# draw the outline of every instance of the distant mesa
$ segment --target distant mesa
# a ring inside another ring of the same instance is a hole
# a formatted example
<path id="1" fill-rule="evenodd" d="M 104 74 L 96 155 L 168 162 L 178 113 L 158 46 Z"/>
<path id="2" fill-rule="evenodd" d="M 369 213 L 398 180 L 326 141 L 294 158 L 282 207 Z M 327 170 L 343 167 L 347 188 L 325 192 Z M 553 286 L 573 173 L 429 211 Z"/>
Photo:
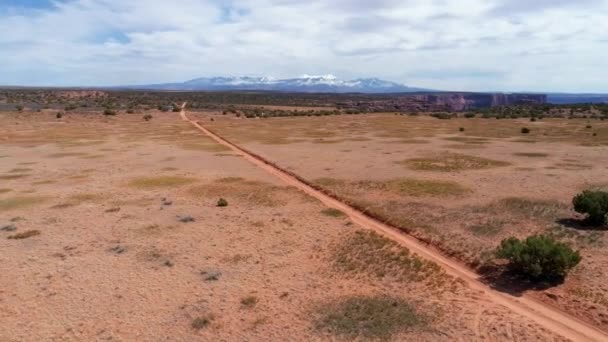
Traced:
<path id="1" fill-rule="evenodd" d="M 123 88 L 162 90 L 191 90 L 195 91 L 248 90 L 317 93 L 397 93 L 428 92 L 434 90 L 406 86 L 395 82 L 387 81 L 376 78 L 364 78 L 352 80 L 342 80 L 333 75 L 304 75 L 296 78 L 280 79 L 269 77 L 251 77 L 247 76 L 198 78 L 181 83 L 176 83 L 130 86 Z"/>

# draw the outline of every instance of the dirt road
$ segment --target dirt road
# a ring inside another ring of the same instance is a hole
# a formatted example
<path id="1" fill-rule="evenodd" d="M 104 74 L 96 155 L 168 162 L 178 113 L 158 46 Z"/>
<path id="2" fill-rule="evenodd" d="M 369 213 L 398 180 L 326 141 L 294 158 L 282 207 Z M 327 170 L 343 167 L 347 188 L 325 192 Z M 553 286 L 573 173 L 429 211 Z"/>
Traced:
<path id="1" fill-rule="evenodd" d="M 445 257 L 439 252 L 397 229 L 369 217 L 363 213 L 311 187 L 302 179 L 286 171 L 266 160 L 243 148 L 238 146 L 207 129 L 198 122 L 188 119 L 184 104 L 180 113 L 183 120 L 189 122 L 218 143 L 230 148 L 237 154 L 291 186 L 295 187 L 320 201 L 329 207 L 340 210 L 350 217 L 353 222 L 365 228 L 373 230 L 399 243 L 420 256 L 436 263 L 443 267 L 447 273 L 465 281 L 469 287 L 482 292 L 496 303 L 504 306 L 515 312 L 564 337 L 576 341 L 608 341 L 608 333 L 601 330 L 585 322 L 527 296 L 517 297 L 493 289 L 481 281 L 479 275 L 460 263 Z"/>

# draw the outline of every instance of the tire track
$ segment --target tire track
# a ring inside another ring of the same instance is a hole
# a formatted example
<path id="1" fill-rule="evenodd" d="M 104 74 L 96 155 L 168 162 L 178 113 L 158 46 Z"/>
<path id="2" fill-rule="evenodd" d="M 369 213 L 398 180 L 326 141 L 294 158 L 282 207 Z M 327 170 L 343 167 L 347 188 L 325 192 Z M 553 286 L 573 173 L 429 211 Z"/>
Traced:
<path id="1" fill-rule="evenodd" d="M 388 225 L 370 217 L 358 210 L 316 189 L 302 178 L 277 166 L 271 162 L 231 142 L 206 128 L 199 123 L 188 118 L 185 109 L 187 103 L 183 103 L 180 115 L 183 120 L 188 122 L 218 143 L 229 148 L 255 165 L 289 185 L 294 187 L 317 199 L 328 207 L 340 210 L 350 217 L 353 222 L 365 228 L 370 229 L 397 242 L 419 256 L 438 264 L 450 275 L 464 280 L 470 288 L 482 292 L 493 302 L 501 305 L 522 316 L 526 317 L 549 330 L 573 341 L 608 341 L 608 333 L 597 328 L 556 308 L 547 305 L 527 296 L 518 297 L 495 290 L 481 281 L 481 277 L 463 264 L 448 258 L 438 251 L 422 243 L 418 240 L 396 228 Z"/>

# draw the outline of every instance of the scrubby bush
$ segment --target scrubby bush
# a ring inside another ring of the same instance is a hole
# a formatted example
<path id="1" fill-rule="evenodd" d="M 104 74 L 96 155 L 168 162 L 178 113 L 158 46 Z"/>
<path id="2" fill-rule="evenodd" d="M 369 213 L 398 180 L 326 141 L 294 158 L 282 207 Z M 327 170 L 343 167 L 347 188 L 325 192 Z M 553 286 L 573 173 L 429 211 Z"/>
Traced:
<path id="1" fill-rule="evenodd" d="M 143 118 L 145 121 L 149 121 L 154 117 L 150 114 L 145 114 L 143 117 Z"/>
<path id="2" fill-rule="evenodd" d="M 525 127 L 521 129 L 521 133 L 524 134 L 528 134 L 530 133 L 530 129 Z"/>
<path id="3" fill-rule="evenodd" d="M 220 207 L 226 207 L 228 206 L 228 202 L 224 198 L 220 198 L 217 203 L 217 206 Z"/>
<path id="4" fill-rule="evenodd" d="M 588 190 L 579 194 L 573 198 L 574 209 L 578 212 L 583 214 L 587 214 L 587 219 L 591 224 L 598 225 L 608 224 L 608 192 L 600 191 L 592 191 Z"/>
<path id="5" fill-rule="evenodd" d="M 524 240 L 520 240 L 516 238 L 511 238 L 503 240 L 500 246 L 496 251 L 496 256 L 500 258 L 509 260 L 509 267 L 514 271 L 532 280 L 548 280 L 563 279 L 573 267 L 575 267 L 582 259 L 578 251 L 574 251 L 566 244 L 556 241 L 552 237 L 545 235 L 535 235 Z"/>
<path id="6" fill-rule="evenodd" d="M 112 116 L 117 114 L 115 110 L 109 107 L 108 107 L 104 109 L 104 115 Z"/>
<path id="7" fill-rule="evenodd" d="M 455 114 L 445 113 L 434 113 L 429 116 L 431 116 L 435 118 L 443 120 L 447 120 L 451 119 L 456 116 Z"/>
<path id="8" fill-rule="evenodd" d="M 16 105 L 15 107 L 18 112 L 22 112 L 24 110 L 24 106 L 22 105 Z"/>
<path id="9" fill-rule="evenodd" d="M 56 114 L 56 118 L 59 119 L 61 119 L 63 117 L 63 113 L 61 112 L 57 112 Z"/>
<path id="10" fill-rule="evenodd" d="M 464 127 L 460 127 L 459 130 L 460 132 L 464 132 L 465 130 L 465 128 Z"/>

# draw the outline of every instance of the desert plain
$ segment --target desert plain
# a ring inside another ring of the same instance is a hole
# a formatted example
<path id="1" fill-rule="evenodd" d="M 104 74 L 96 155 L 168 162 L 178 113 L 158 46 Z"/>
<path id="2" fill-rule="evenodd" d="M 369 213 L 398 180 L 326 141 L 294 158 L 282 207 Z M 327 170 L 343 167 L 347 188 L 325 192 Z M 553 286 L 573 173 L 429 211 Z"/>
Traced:
<path id="1" fill-rule="evenodd" d="M 141 113 L 111 116 L 74 111 L 57 118 L 54 112 L 0 112 L 0 230 L 0 341 L 67 341 L 100 340 L 128 341 L 389 340 L 432 341 L 559 341 L 567 338 L 495 302 L 492 298 L 385 236 L 354 223 L 345 213 L 330 207 L 259 168 L 228 147 L 211 139 L 175 113 L 148 109 L 151 119 L 143 121 Z M 486 277 L 492 288 L 512 295 L 529 297 L 601 329 L 608 329 L 607 242 L 605 230 L 582 227 L 571 205 L 572 197 L 584 189 L 608 189 L 608 123 L 599 120 L 548 118 L 532 122 L 527 119 L 495 120 L 479 118 L 440 120 L 427 116 L 396 115 L 392 113 L 256 119 L 200 110 L 188 112 L 188 117 L 228 140 L 298 176 L 349 205 L 416 238 L 443 255 Z M 491 251 L 507 236 L 525 237 L 537 233 L 550 234 L 578 249 L 584 258 L 563 283 L 540 287 L 493 277 Z"/>

